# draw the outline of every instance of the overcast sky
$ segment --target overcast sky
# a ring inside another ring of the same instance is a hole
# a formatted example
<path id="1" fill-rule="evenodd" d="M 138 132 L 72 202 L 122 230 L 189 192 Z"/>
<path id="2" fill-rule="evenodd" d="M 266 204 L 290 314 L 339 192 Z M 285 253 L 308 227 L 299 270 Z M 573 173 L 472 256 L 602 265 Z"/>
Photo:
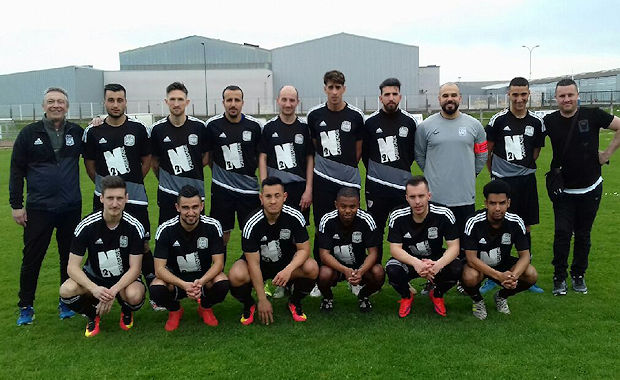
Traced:
<path id="1" fill-rule="evenodd" d="M 379 1 L 289 0 L 172 1 L 126 2 L 105 1 L 99 2 L 66 0 L 54 1 L 3 1 L 0 23 L 0 74 L 74 65 L 93 65 L 96 69 L 119 70 L 118 52 L 193 35 L 199 35 L 238 43 L 249 42 L 265 48 L 273 48 L 343 32 L 419 46 L 420 65 L 441 65 L 441 81 L 507 80 L 518 75 L 529 77 L 529 51 L 521 45 L 541 45 L 533 51 L 531 77 L 535 78 L 609 69 L 620 68 L 620 2 L 616 0 L 515 1 L 501 0 L 460 1 L 456 0 L 424 1 Z"/>

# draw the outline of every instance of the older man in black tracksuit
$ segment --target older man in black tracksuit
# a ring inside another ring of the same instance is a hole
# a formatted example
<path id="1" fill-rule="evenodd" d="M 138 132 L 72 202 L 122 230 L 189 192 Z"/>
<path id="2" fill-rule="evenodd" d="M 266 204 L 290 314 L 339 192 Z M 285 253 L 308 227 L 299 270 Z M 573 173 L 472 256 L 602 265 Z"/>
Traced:
<path id="1" fill-rule="evenodd" d="M 20 132 L 14 144 L 11 161 L 9 190 L 12 215 L 16 223 L 24 227 L 24 246 L 20 277 L 19 304 L 20 314 L 16 324 L 21 325 L 31 324 L 34 318 L 33 306 L 39 272 L 51 238 L 52 233 L 55 227 L 60 259 L 61 284 L 67 279 L 67 264 L 73 232 L 81 217 L 81 196 L 79 178 L 79 161 L 83 130 L 80 126 L 65 120 L 69 104 L 66 92 L 59 88 L 51 88 L 45 91 L 43 103 L 44 115 L 43 119 L 27 126 Z M 59 314 L 61 319 L 69 318 L 75 314 L 59 302 Z M 24 178 L 27 185 L 26 208 L 23 204 Z"/>

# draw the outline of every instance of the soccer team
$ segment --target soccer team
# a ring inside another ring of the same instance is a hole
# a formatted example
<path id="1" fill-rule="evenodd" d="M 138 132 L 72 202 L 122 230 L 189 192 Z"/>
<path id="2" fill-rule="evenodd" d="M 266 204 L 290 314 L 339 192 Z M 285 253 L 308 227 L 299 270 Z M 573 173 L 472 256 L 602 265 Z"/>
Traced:
<path id="1" fill-rule="evenodd" d="M 268 296 L 289 292 L 288 307 L 295 322 L 307 320 L 301 301 L 309 294 L 321 296 L 320 310 L 328 312 L 334 309 L 333 286 L 347 281 L 363 313 L 372 310 L 371 296 L 380 290 L 386 279 L 400 296 L 399 317 L 409 315 L 416 292 L 409 282 L 416 277 L 428 280 L 425 289 L 437 314 L 447 316 L 443 295 L 455 285 L 473 299 L 473 316 L 484 320 L 488 315 L 481 292 L 499 286 L 494 298 L 497 311 L 509 315 L 508 297 L 525 290 L 539 291 L 536 269 L 531 265 L 531 227 L 539 222 L 535 164 L 547 134 L 554 150 L 551 168 L 561 168 L 565 191 L 553 202 L 555 218 L 553 295 L 565 295 L 570 241 L 574 234 L 574 253 L 570 273 L 574 291 L 587 294 L 585 279 L 592 226 L 602 194 L 601 167 L 620 145 L 620 119 L 597 108 L 579 108 L 577 84 L 569 78 L 557 83 L 555 94 L 559 109 L 542 119 L 527 109 L 529 82 L 521 77 L 511 80 L 508 91 L 511 106 L 493 116 L 485 129 L 477 120 L 459 111 L 461 95 L 456 83 L 441 85 L 438 98 L 441 110 L 418 125 L 413 116 L 399 108 L 401 82 L 391 77 L 379 85 L 382 108 L 367 117 L 342 99 L 346 90 L 344 74 L 336 70 L 325 73 L 323 80 L 327 101 L 311 109 L 304 120 L 295 114 L 300 97 L 293 86 L 281 87 L 278 98 L 279 114 L 264 125 L 242 112 L 244 91 L 236 85 L 227 86 L 222 93 L 225 112 L 204 122 L 185 113 L 189 92 L 181 82 L 171 83 L 165 91 L 170 114 L 149 128 L 126 115 L 126 89 L 117 83 L 104 86 L 105 119 L 95 119 L 86 130 L 64 119 L 69 106 L 66 91 L 50 87 L 43 97 L 44 119 L 24 127 L 15 142 L 11 162 L 10 201 L 15 221 L 24 227 L 24 248 L 20 280 L 18 325 L 32 324 L 34 296 L 40 267 L 55 228 L 61 271 L 59 312 L 62 319 L 81 313 L 87 317 L 86 337 L 98 334 L 100 317 L 108 312 L 116 298 L 121 306 L 120 328 L 127 330 L 133 326 L 134 312 L 142 307 L 148 290 L 152 308 L 169 311 L 165 330 L 177 330 L 184 311 L 179 300 L 192 297 L 198 304 L 198 314 L 208 326 L 219 324 L 212 309 L 230 293 L 242 304 L 241 324 L 250 325 L 256 315 L 265 324 L 273 323 L 273 309 Z M 159 226 L 155 234 L 155 250 L 151 254 L 148 202 L 143 180 L 151 169 L 158 180 Z M 95 186 L 92 212 L 80 221 L 82 200 L 79 185 L 79 156 Z M 484 186 L 485 209 L 475 211 L 475 181 L 486 164 L 493 180 Z M 226 251 L 236 217 L 241 233 L 241 254 Z M 205 216 L 204 166 L 211 167 L 210 214 Z M 603 127 L 616 132 L 606 151 L 599 152 L 599 131 Z M 361 159 L 365 167 L 366 211 L 360 208 L 361 177 L 357 166 Z M 307 227 L 312 204 L 315 230 L 312 255 Z M 382 267 L 385 223 L 391 256 Z M 415 159 L 425 176 L 412 176 L 411 167 Z M 228 253 L 236 260 L 225 275 L 224 268 Z M 27 182 L 27 197 L 24 209 L 23 182 Z M 519 256 L 510 255 L 513 245 Z M 264 284 L 269 279 L 276 288 Z"/>

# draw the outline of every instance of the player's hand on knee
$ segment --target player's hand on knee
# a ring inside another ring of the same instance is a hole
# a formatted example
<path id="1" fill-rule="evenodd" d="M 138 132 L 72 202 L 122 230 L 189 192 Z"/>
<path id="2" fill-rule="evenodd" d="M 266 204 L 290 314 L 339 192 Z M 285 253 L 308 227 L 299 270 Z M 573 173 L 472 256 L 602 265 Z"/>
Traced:
<path id="1" fill-rule="evenodd" d="M 111 309 L 113 302 L 114 301 L 106 302 L 100 301 L 97 306 L 96 309 L 97 315 L 101 315 L 100 316 L 108 313 Z"/>
<path id="2" fill-rule="evenodd" d="M 102 302 L 108 302 L 114 299 L 114 297 L 109 293 L 109 289 L 106 288 L 102 286 L 96 286 L 92 291 L 92 295 L 97 299 Z"/>
<path id="3" fill-rule="evenodd" d="M 273 278 L 272 282 L 274 285 L 283 287 L 287 284 L 290 279 L 291 276 L 291 272 L 286 268 L 275 274 L 277 275 Z"/>
<path id="4" fill-rule="evenodd" d="M 266 298 L 265 300 L 259 301 L 258 304 L 258 314 L 260 319 L 264 324 L 268 325 L 273 322 L 273 309 L 271 304 Z"/>

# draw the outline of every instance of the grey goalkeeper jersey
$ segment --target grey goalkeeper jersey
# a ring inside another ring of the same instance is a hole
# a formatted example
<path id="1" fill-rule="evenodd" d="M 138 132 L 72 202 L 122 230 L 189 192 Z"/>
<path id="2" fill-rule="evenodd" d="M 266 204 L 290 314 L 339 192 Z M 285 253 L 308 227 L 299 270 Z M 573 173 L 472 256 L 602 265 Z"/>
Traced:
<path id="1" fill-rule="evenodd" d="M 429 183 L 430 190 L 432 194 L 432 201 L 450 207 L 475 204 L 475 180 L 478 173 L 484 168 L 487 158 L 486 133 L 480 122 L 471 116 L 462 113 L 455 119 L 445 119 L 438 113 L 429 117 L 421 123 L 416 132 L 415 143 L 415 151 L 416 161 L 422 170 Z"/>

